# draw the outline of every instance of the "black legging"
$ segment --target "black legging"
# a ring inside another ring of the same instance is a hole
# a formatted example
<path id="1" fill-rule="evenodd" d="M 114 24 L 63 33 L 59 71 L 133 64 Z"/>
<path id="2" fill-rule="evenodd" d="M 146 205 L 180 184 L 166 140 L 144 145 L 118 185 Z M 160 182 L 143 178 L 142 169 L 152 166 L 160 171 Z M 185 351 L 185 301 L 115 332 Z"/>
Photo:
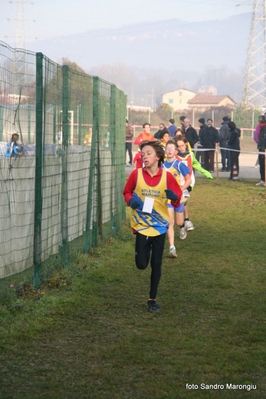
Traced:
<path id="1" fill-rule="evenodd" d="M 265 182 L 265 156 L 263 154 L 259 154 L 259 158 L 260 172 L 261 180 Z"/>
<path id="2" fill-rule="evenodd" d="M 139 233 L 136 233 L 135 258 L 135 262 L 138 269 L 146 269 L 149 263 L 150 258 L 150 254 L 152 251 L 151 260 L 151 265 L 150 290 L 150 299 L 156 299 L 157 291 L 161 275 L 161 268 L 165 239 L 166 234 L 162 234 L 154 237 L 145 236 Z"/>
<path id="3" fill-rule="evenodd" d="M 231 180 L 233 177 L 234 165 L 235 163 L 236 167 L 238 175 L 239 175 L 239 154 L 241 154 L 237 151 L 230 151 L 230 166 L 231 170 L 230 175 Z"/>

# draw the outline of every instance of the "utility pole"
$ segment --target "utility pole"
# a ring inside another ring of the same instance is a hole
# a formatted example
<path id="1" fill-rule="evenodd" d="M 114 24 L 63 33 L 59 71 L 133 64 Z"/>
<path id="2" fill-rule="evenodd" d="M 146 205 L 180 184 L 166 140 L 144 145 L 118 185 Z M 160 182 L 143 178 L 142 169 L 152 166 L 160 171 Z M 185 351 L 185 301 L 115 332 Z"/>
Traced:
<path id="1" fill-rule="evenodd" d="M 15 48 L 20 49 L 25 49 L 25 31 L 24 27 L 25 23 L 24 12 L 24 5 L 25 3 L 29 3 L 33 4 L 34 3 L 29 0 L 15 0 L 11 1 L 8 1 L 12 4 L 16 4 L 16 12 L 15 16 L 8 18 L 8 20 L 14 20 L 16 21 L 16 25 L 15 34 L 13 37 L 15 37 Z M 35 22 L 34 19 L 33 22 Z"/>
<path id="2" fill-rule="evenodd" d="M 264 111 L 266 110 L 266 0 L 254 0 L 253 5 L 253 14 L 250 34 L 248 52 L 246 64 L 244 96 L 244 103 L 247 108 L 258 108 Z"/>

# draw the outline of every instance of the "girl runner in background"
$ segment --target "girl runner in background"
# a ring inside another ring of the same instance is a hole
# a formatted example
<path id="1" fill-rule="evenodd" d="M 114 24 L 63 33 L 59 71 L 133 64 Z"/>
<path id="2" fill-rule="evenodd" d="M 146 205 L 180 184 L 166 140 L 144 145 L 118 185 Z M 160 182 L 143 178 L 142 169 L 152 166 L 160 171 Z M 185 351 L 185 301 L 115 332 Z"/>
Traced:
<path id="1" fill-rule="evenodd" d="M 204 169 L 196 159 L 193 151 L 189 151 L 187 146 L 188 142 L 185 137 L 181 137 L 177 139 L 177 149 L 178 147 L 177 159 L 185 164 L 190 170 L 190 174 L 192 182 L 191 181 L 190 189 L 191 191 L 195 184 L 195 177 L 193 169 L 200 173 L 209 179 L 214 179 L 210 172 Z M 194 224 L 189 219 L 187 203 L 188 197 L 186 200 L 184 207 L 184 222 L 186 230 L 189 231 L 194 230 Z"/>
<path id="2" fill-rule="evenodd" d="M 177 153 L 177 146 L 175 140 L 169 140 L 166 145 L 165 151 L 166 159 L 162 167 L 168 170 L 175 178 L 180 186 L 182 191 L 186 190 L 190 186 L 191 182 L 190 169 L 182 162 L 176 159 Z M 170 219 L 169 222 L 169 228 L 167 233 L 169 242 L 169 258 L 177 258 L 176 249 L 174 243 L 174 226 L 175 222 L 180 227 L 180 231 L 179 235 L 180 239 L 185 239 L 187 235 L 186 230 L 184 224 L 184 200 L 183 196 L 178 207 L 174 207 L 169 201 L 168 206 L 168 211 Z"/>

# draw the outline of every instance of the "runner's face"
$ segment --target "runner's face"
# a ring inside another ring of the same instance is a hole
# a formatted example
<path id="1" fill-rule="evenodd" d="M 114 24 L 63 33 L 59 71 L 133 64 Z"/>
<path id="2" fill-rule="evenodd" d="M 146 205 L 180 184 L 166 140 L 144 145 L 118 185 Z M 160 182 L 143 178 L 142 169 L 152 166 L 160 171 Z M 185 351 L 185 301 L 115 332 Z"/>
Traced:
<path id="1" fill-rule="evenodd" d="M 159 157 L 157 157 L 156 153 L 153 147 L 148 145 L 142 148 L 142 159 L 144 164 L 146 168 L 150 168 L 155 165 L 158 165 Z"/>
<path id="2" fill-rule="evenodd" d="M 150 133 L 150 126 L 149 125 L 145 125 L 144 130 L 146 133 Z"/>
<path id="3" fill-rule="evenodd" d="M 186 144 L 182 141 L 178 141 L 177 143 L 178 151 L 182 153 L 184 153 L 186 150 Z"/>
<path id="4" fill-rule="evenodd" d="M 166 143 L 169 141 L 170 137 L 170 135 L 168 134 L 164 134 L 163 138 L 162 139 L 163 142 Z"/>
<path id="5" fill-rule="evenodd" d="M 166 146 L 165 152 L 167 156 L 167 158 L 174 158 L 176 156 L 177 152 L 176 147 L 172 144 L 170 144 Z"/>

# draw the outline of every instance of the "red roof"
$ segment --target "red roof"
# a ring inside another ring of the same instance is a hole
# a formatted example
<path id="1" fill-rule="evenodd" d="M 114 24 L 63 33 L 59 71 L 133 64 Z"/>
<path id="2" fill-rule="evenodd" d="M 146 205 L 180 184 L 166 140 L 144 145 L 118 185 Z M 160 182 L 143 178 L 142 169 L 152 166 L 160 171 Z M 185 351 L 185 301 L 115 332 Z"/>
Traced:
<path id="1" fill-rule="evenodd" d="M 209 93 L 201 93 L 199 94 L 198 94 L 187 102 L 190 104 L 216 104 L 216 105 L 226 98 L 230 99 L 234 104 L 236 102 L 227 95 L 213 95 Z"/>

